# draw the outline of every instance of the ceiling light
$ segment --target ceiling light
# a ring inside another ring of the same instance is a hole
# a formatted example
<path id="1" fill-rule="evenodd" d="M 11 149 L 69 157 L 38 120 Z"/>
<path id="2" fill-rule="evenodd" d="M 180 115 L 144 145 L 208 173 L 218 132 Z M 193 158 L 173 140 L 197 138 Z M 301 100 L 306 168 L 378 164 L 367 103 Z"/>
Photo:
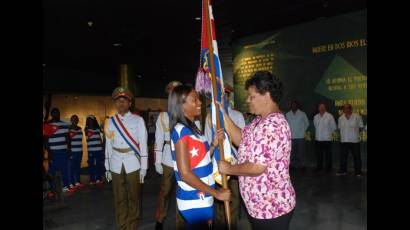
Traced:
<path id="1" fill-rule="evenodd" d="M 195 20 L 200 21 L 201 19 L 201 17 L 196 17 Z"/>
<path id="2" fill-rule="evenodd" d="M 122 44 L 120 43 L 114 43 L 113 46 L 118 47 L 122 46 Z"/>

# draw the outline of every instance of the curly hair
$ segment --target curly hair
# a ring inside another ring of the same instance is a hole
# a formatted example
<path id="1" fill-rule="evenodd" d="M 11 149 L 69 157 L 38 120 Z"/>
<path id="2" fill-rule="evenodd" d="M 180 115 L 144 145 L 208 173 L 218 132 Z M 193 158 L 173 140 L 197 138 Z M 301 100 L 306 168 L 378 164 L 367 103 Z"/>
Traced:
<path id="1" fill-rule="evenodd" d="M 267 71 L 258 71 L 250 78 L 246 81 L 245 86 L 245 88 L 247 91 L 249 87 L 254 86 L 255 86 L 256 90 L 259 94 L 264 94 L 269 91 L 271 99 L 276 103 L 279 103 L 283 96 L 283 90 L 284 88 L 280 78 Z"/>

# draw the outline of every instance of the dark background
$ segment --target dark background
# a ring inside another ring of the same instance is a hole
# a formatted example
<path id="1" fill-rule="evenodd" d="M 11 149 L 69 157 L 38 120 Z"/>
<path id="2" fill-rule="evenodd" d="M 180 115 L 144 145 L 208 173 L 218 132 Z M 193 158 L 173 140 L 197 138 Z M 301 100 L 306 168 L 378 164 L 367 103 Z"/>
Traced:
<path id="1" fill-rule="evenodd" d="M 201 22 L 195 18 L 201 18 L 201 1 L 179 1 L 163 0 L 143 1 L 121 0 L 112 1 L 84 0 L 43 0 L 43 34 L 42 44 L 43 76 L 43 93 L 69 93 L 110 95 L 117 82 L 119 63 L 128 63 L 137 85 L 137 96 L 150 97 L 165 97 L 163 90 L 166 84 L 173 79 L 193 84 L 199 61 Z M 231 44 L 235 39 L 252 34 L 277 29 L 323 17 L 327 17 L 366 8 L 367 1 L 361 0 L 336 0 L 332 1 L 314 0 L 307 1 L 299 0 L 259 0 L 249 1 L 215 0 L 213 6 L 221 63 L 232 61 Z M 94 22 L 90 28 L 88 22 Z"/>

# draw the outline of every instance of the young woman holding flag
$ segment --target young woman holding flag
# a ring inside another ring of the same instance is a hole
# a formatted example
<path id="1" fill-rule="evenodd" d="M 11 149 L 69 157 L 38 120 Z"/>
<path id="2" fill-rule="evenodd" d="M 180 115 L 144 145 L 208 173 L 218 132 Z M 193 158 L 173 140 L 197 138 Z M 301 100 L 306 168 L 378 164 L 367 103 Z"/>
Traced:
<path id="1" fill-rule="evenodd" d="M 168 110 L 170 114 L 171 140 L 171 149 L 174 166 L 175 175 L 178 185 L 176 194 L 177 198 L 177 206 L 180 213 L 186 221 L 188 229 L 209 229 L 212 225 L 212 221 L 214 216 L 213 205 L 213 198 L 224 201 L 230 200 L 231 192 L 227 189 L 215 190 L 215 182 L 212 173 L 212 164 L 210 154 L 211 149 L 205 137 L 194 123 L 195 117 L 200 115 L 201 111 L 201 103 L 198 95 L 192 86 L 182 85 L 174 88 L 168 99 Z"/>

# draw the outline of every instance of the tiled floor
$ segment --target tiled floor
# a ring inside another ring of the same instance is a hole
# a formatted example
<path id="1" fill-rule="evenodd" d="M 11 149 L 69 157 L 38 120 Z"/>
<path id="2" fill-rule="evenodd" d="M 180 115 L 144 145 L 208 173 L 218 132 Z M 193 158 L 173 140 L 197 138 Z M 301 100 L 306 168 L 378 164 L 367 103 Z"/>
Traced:
<path id="1" fill-rule="evenodd" d="M 321 173 L 317 174 L 309 170 L 305 172 L 292 172 L 292 182 L 295 187 L 297 195 L 297 206 L 290 226 L 290 230 L 362 230 L 367 229 L 367 175 L 358 178 L 353 175 L 338 177 L 333 173 Z M 44 223 L 45 229 L 62 230 L 116 230 L 113 205 L 113 195 L 110 184 L 106 184 L 103 188 L 87 188 L 70 196 L 64 196 L 63 200 L 58 202 L 48 200 L 44 201 Z M 139 229 L 154 229 L 155 223 L 155 214 L 156 198 L 159 187 L 159 177 L 152 170 L 147 177 L 143 189 L 143 207 L 142 217 Z M 175 202 L 173 201 L 170 208 L 169 216 L 164 225 L 165 229 L 174 229 L 175 223 Z M 239 226 L 241 230 L 251 229 L 243 208 Z M 82 174 L 81 178 L 83 182 L 87 182 L 88 177 Z"/>

